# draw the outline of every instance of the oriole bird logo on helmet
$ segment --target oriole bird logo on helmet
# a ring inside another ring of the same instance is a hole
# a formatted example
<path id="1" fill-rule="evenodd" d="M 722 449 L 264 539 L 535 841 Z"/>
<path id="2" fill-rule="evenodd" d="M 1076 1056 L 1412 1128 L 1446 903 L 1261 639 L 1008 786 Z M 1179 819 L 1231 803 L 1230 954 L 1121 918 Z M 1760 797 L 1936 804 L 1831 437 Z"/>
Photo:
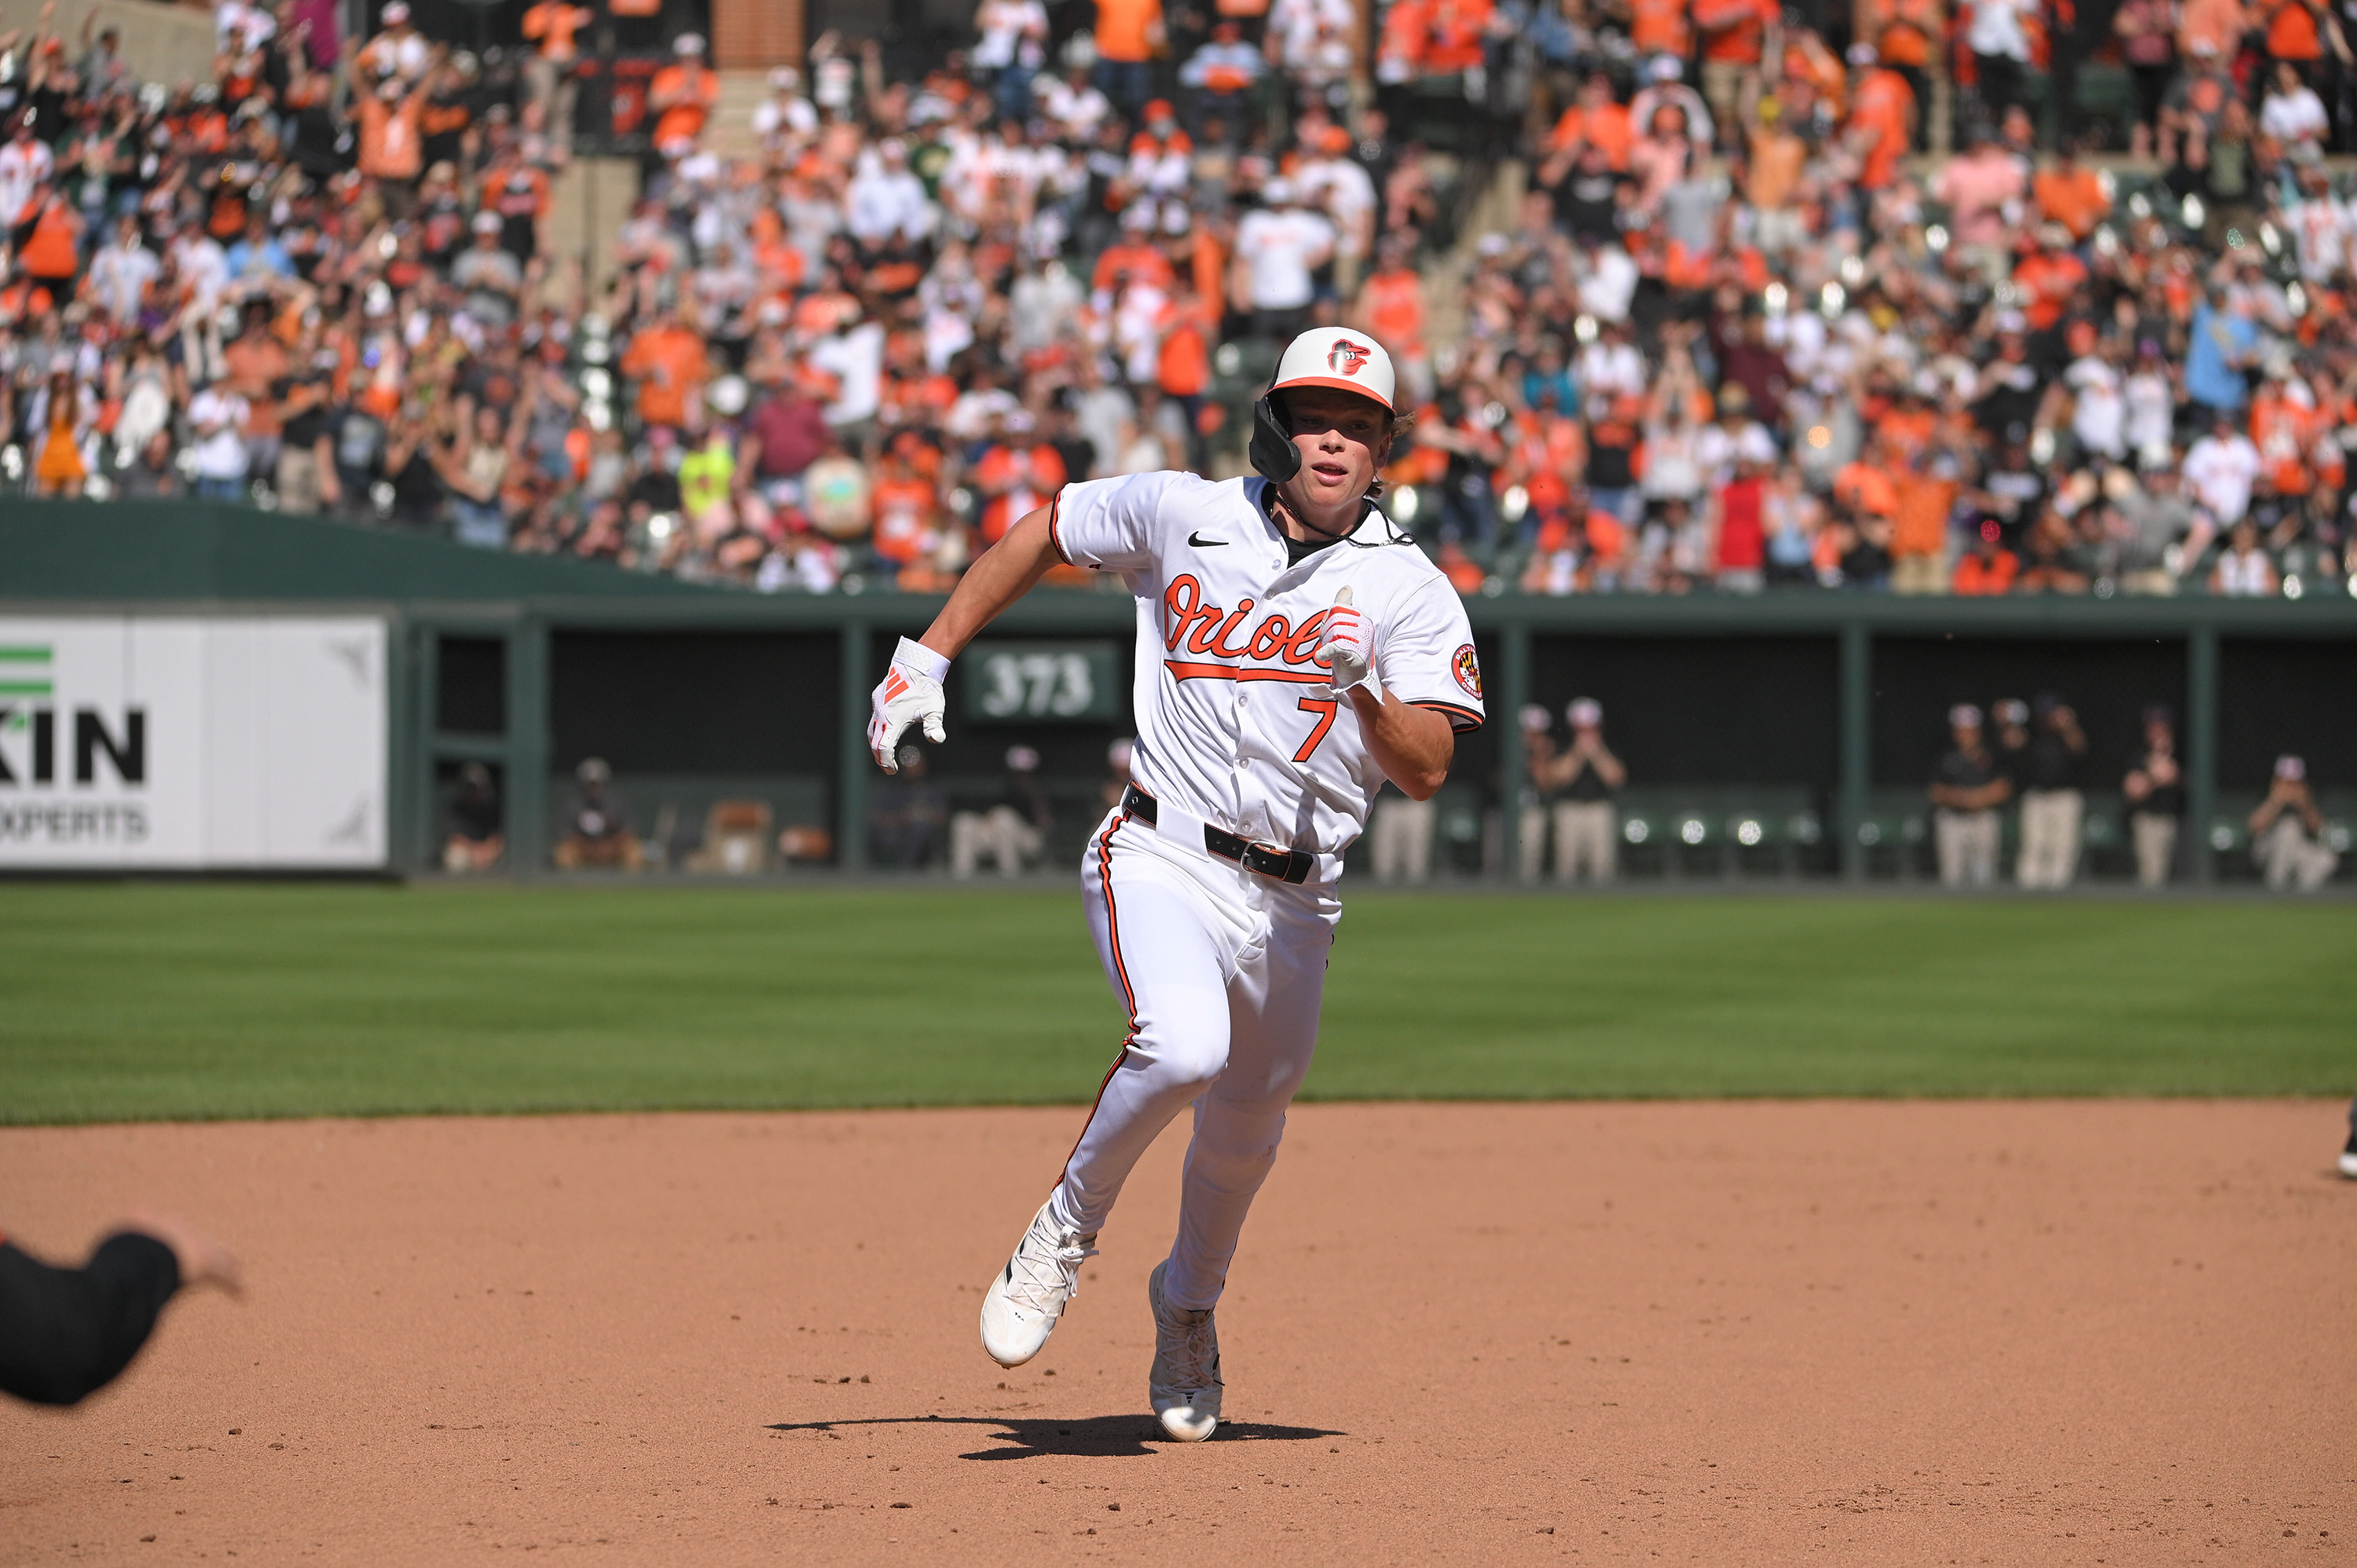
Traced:
<path id="1" fill-rule="evenodd" d="M 1328 357 L 1329 367 L 1341 375 L 1355 377 L 1372 357 L 1372 351 L 1369 347 L 1346 338 L 1338 338 L 1330 348 Z"/>

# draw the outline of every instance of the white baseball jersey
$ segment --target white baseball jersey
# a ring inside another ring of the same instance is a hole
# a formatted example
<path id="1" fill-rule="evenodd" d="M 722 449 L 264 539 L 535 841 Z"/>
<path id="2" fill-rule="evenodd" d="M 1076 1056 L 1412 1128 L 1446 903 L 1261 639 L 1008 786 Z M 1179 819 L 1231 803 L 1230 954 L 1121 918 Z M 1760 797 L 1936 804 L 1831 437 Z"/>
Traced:
<path id="1" fill-rule="evenodd" d="M 1214 482 L 1184 472 L 1158 472 L 1067 486 L 1050 514 L 1054 548 L 1066 563 L 1120 574 L 1138 600 L 1138 636 L 1134 702 L 1138 732 L 1132 768 L 1138 785 L 1184 811 L 1248 838 L 1337 856 L 1361 832 L 1383 777 L 1362 738 L 1354 711 L 1312 659 L 1325 614 L 1346 585 L 1363 618 L 1372 679 L 1381 691 L 1445 714 L 1459 733 L 1479 727 L 1484 716 L 1480 677 L 1466 612 L 1450 583 L 1413 544 L 1393 544 L 1386 520 L 1372 513 L 1352 536 L 1289 565 L 1285 537 L 1266 510 L 1267 481 L 1258 477 Z"/>

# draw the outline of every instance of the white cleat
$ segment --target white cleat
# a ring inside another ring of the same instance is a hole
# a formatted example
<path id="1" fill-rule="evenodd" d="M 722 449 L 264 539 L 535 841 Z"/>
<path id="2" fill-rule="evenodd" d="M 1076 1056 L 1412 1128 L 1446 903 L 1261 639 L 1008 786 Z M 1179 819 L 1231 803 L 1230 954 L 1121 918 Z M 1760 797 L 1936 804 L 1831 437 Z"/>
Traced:
<path id="1" fill-rule="evenodd" d="M 1036 1357 L 1051 1335 L 1067 1303 L 1077 1294 L 1079 1264 L 1095 1252 L 1094 1235 L 1084 1236 L 1055 1223 L 1048 1205 L 1043 1205 L 1010 1259 L 987 1291 L 979 1316 L 984 1349 L 1001 1366 L 1012 1369 Z"/>
<path id="2" fill-rule="evenodd" d="M 1200 1442 L 1210 1437 L 1217 1428 L 1223 1391 L 1213 1309 L 1193 1311 L 1165 1305 L 1162 1292 L 1167 1262 L 1157 1265 L 1149 1276 L 1147 1289 L 1157 1327 L 1157 1348 L 1149 1378 L 1150 1404 L 1166 1434 L 1181 1442 Z"/>

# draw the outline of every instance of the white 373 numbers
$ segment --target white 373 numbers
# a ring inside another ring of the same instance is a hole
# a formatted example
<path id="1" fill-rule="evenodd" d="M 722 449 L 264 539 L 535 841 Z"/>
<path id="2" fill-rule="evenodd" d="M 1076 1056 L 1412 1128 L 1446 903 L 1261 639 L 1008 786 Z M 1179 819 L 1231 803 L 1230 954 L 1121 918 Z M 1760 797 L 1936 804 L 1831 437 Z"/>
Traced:
<path id="1" fill-rule="evenodd" d="M 982 661 L 983 692 L 979 702 L 982 712 L 993 718 L 1069 717 L 1087 712 L 1096 697 L 1088 657 L 1079 652 L 1034 651 L 989 654 Z"/>

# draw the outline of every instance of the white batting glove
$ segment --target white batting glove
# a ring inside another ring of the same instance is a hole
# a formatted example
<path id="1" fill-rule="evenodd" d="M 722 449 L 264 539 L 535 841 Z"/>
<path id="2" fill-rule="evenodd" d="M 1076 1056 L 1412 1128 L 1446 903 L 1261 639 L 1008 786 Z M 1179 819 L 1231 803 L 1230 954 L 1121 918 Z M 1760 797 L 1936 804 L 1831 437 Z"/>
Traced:
<path id="1" fill-rule="evenodd" d="M 937 744 L 945 740 L 943 682 L 951 662 L 948 658 L 914 640 L 902 638 L 883 681 L 874 689 L 867 742 L 877 765 L 887 773 L 898 773 L 897 751 L 901 736 L 912 723 L 919 724 L 926 739 Z"/>
<path id="2" fill-rule="evenodd" d="M 1346 585 L 1338 592 L 1336 605 L 1329 610 L 1320 625 L 1319 641 L 1313 656 L 1314 662 L 1329 670 L 1331 688 L 1339 693 L 1370 680 L 1370 665 L 1366 648 L 1363 616 L 1352 607 L 1352 590 Z"/>

